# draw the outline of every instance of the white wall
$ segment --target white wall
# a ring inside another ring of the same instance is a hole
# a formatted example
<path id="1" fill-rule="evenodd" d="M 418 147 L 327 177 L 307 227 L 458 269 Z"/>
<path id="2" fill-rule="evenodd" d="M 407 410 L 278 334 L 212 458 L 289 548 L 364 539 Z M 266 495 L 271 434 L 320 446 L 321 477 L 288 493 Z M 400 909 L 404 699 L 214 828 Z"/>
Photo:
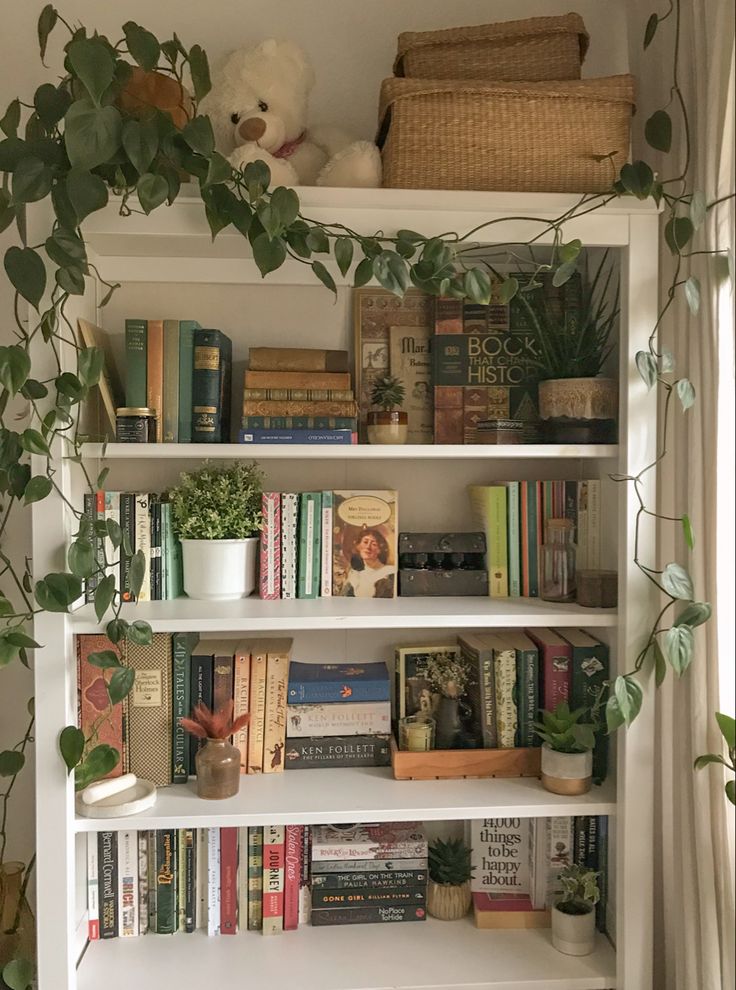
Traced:
<path id="1" fill-rule="evenodd" d="M 315 64 L 318 80 L 312 99 L 313 119 L 344 124 L 358 136 L 369 138 L 374 135 L 380 80 L 391 73 L 398 32 L 483 23 L 523 17 L 566 13 L 571 5 L 569 0 L 452 0 L 312 0 L 271 0 L 271 4 L 237 3 L 232 0 L 209 0 L 204 5 L 187 0 L 127 0 L 123 6 L 91 0 L 58 0 L 57 6 L 67 21 L 83 23 L 118 40 L 121 22 L 131 18 L 154 32 L 163 41 L 175 30 L 186 46 L 200 42 L 214 63 L 234 47 L 271 36 L 294 39 L 304 47 Z M 15 95 L 31 103 L 34 88 L 58 74 L 60 45 L 66 40 L 64 28 L 56 27 L 49 46 L 49 69 L 44 69 L 39 61 L 35 22 L 43 5 L 42 0 L 0 0 L 3 30 L 0 39 L 0 114 Z M 629 64 L 624 0 L 578 0 L 574 7 L 583 17 L 591 35 L 590 48 L 583 75 L 596 76 L 626 72 Z M 0 672 L 0 750 L 20 738 L 25 724 L 25 701 L 32 690 L 29 673 L 18 665 Z M 32 848 L 32 775 L 25 772 L 14 796 L 10 855 L 28 859 Z M 16 520 L 3 548 L 18 560 L 31 549 L 29 528 Z M 5 278 L 0 276 L 0 344 L 10 343 L 12 334 L 11 298 Z M 0 253 L 12 243 L 12 231 L 0 236 Z"/>

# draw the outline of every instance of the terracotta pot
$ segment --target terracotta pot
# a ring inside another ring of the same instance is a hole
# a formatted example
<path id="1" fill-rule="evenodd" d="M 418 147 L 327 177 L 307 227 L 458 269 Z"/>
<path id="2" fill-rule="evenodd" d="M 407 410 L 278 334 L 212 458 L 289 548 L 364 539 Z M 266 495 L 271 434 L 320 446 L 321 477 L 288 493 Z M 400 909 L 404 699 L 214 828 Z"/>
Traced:
<path id="1" fill-rule="evenodd" d="M 204 746 L 196 753 L 195 760 L 197 780 L 197 793 L 199 797 L 207 799 L 223 799 L 236 795 L 239 789 L 240 777 L 240 751 L 226 739 L 207 739 Z"/>
<path id="2" fill-rule="evenodd" d="M 547 440 L 560 443 L 611 443 L 617 440 L 618 383 L 614 379 L 597 377 L 546 380 L 539 383 L 539 406 L 543 429 Z"/>
<path id="3" fill-rule="evenodd" d="M 593 755 L 591 750 L 580 753 L 561 753 L 554 750 L 545 742 L 542 746 L 541 759 L 541 780 L 544 787 L 550 792 L 567 796 L 580 795 L 588 792 L 592 784 L 592 771 Z"/>
<path id="4" fill-rule="evenodd" d="M 369 411 L 367 415 L 367 433 L 369 444 L 402 444 L 406 442 L 408 431 L 408 413 L 399 410 L 387 411 Z"/>
<path id="5" fill-rule="evenodd" d="M 21 957 L 33 960 L 35 953 L 35 920 L 25 896 L 21 897 L 21 890 L 24 876 L 25 866 L 22 862 L 5 862 L 0 868 L 0 973 L 6 964 L 14 958 Z M 4 986 L 1 979 L 0 984 Z"/>
<path id="6" fill-rule="evenodd" d="M 457 920 L 462 918 L 467 914 L 472 902 L 472 897 L 469 880 L 461 885 L 440 884 L 430 880 L 428 884 L 427 899 L 427 910 L 431 916 L 441 920 Z"/>
<path id="7" fill-rule="evenodd" d="M 588 955 L 594 951 L 595 945 L 595 912 L 593 908 L 582 914 L 569 914 L 554 906 L 551 913 L 553 946 L 561 953 L 578 956 Z"/>

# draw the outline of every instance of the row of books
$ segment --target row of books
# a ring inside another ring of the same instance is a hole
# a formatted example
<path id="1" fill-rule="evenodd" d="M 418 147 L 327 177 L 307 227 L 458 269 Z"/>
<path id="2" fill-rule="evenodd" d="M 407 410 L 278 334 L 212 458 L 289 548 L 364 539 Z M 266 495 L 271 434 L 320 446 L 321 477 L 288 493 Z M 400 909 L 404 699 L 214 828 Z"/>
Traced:
<path id="1" fill-rule="evenodd" d="M 475 820 L 470 823 L 471 860 L 474 871 L 471 880 L 476 926 L 483 928 L 546 927 L 550 924 L 549 913 L 559 889 L 558 879 L 561 870 L 574 862 L 598 873 L 600 900 L 596 907 L 596 922 L 599 930 L 605 932 L 608 895 L 608 818 L 604 816 L 555 816 L 547 818 L 502 818 Z"/>
<path id="2" fill-rule="evenodd" d="M 550 519 L 568 519 L 573 523 L 572 534 L 576 550 L 576 571 L 600 568 L 601 539 L 600 480 L 593 479 L 578 481 L 515 481 L 494 485 L 469 485 L 468 490 L 474 516 L 485 531 L 487 548 L 487 569 L 489 573 L 489 593 L 491 597 L 539 597 L 540 548 L 545 541 L 545 522 Z"/>
<path id="3" fill-rule="evenodd" d="M 125 324 L 126 406 L 134 408 L 146 407 L 156 412 L 156 442 L 203 443 L 228 442 L 230 431 L 230 402 L 232 367 L 232 343 L 221 330 L 203 328 L 195 321 L 126 319 Z"/>

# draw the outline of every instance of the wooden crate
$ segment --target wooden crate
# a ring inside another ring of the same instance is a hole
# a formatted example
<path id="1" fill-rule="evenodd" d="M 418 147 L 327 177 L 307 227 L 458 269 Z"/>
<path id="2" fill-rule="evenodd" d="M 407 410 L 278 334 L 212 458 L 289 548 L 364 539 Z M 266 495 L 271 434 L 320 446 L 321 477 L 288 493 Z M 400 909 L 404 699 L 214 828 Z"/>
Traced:
<path id="1" fill-rule="evenodd" d="M 441 750 L 433 750 L 426 752 L 400 751 L 396 742 L 392 737 L 391 752 L 391 764 L 395 779 L 406 780 L 512 777 L 539 777 L 541 766 L 541 748 Z"/>

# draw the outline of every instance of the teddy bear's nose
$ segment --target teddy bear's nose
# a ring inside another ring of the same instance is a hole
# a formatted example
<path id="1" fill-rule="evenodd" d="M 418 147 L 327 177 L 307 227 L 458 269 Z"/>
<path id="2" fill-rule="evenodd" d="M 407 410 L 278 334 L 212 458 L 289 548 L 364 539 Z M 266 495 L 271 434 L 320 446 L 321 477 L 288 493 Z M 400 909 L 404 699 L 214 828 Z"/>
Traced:
<path id="1" fill-rule="evenodd" d="M 263 136 L 266 130 L 266 123 L 261 117 L 254 117 L 245 120 L 237 128 L 239 134 L 242 139 L 246 141 L 256 141 Z"/>

